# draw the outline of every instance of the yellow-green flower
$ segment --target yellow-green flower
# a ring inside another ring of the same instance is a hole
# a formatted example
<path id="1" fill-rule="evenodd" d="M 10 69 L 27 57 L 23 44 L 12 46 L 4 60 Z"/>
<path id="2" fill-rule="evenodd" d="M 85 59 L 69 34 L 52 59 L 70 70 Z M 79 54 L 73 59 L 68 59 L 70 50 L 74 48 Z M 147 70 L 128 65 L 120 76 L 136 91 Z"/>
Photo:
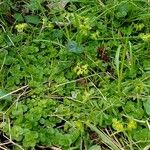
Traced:
<path id="1" fill-rule="evenodd" d="M 15 28 L 18 32 L 23 32 L 24 29 L 27 28 L 28 24 L 27 26 L 27 23 L 23 23 L 16 25 Z"/>
<path id="2" fill-rule="evenodd" d="M 88 72 L 88 65 L 86 64 L 87 65 L 82 65 L 76 64 L 78 65 L 74 68 L 74 72 L 78 73 L 76 74 L 78 75 L 87 74 Z"/>
<path id="3" fill-rule="evenodd" d="M 132 130 L 137 128 L 137 125 L 135 121 L 131 119 L 130 119 L 127 125 L 127 130 Z"/>
<path id="4" fill-rule="evenodd" d="M 86 24 L 88 25 L 81 24 L 80 26 L 79 24 L 79 29 L 80 31 L 83 35 L 87 35 L 90 29 L 91 29 L 90 25 Z"/>
<path id="5" fill-rule="evenodd" d="M 124 129 L 123 124 L 115 118 L 112 120 L 113 124 L 112 125 L 115 130 L 119 132 L 123 131 Z"/>
<path id="6" fill-rule="evenodd" d="M 76 128 L 77 128 L 81 131 L 85 130 L 84 129 L 83 123 L 80 121 L 75 121 L 75 124 Z"/>
<path id="7" fill-rule="evenodd" d="M 85 91 L 82 96 L 83 102 L 85 102 L 90 99 L 91 93 L 89 91 Z"/>
<path id="8" fill-rule="evenodd" d="M 97 40 L 99 36 L 99 31 L 95 31 L 97 32 L 92 33 L 91 37 L 93 40 Z"/>
<path id="9" fill-rule="evenodd" d="M 80 30 L 85 30 L 89 31 L 91 28 L 89 24 L 83 25 L 85 24 L 80 24 L 79 27 Z"/>
<path id="10" fill-rule="evenodd" d="M 143 41 L 148 42 L 150 41 L 150 33 L 142 34 L 144 33 L 140 34 L 139 36 Z"/>
<path id="11" fill-rule="evenodd" d="M 140 24 L 135 24 L 134 27 L 136 30 L 137 31 L 141 31 L 145 25 L 142 23 Z"/>
<path id="12" fill-rule="evenodd" d="M 52 29 L 54 28 L 54 25 L 50 22 L 49 23 L 48 21 L 47 28 Z"/>
<path id="13" fill-rule="evenodd" d="M 54 28 L 54 24 L 53 26 L 52 22 L 48 21 L 48 19 L 46 18 L 42 18 L 42 20 L 43 28 L 47 28 L 52 29 Z"/>

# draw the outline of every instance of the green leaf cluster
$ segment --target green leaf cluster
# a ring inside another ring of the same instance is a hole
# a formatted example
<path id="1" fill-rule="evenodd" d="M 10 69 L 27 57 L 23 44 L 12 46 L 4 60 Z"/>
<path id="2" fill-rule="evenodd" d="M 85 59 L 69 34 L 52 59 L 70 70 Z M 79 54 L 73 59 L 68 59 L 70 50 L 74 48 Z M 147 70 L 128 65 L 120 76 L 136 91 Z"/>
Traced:
<path id="1" fill-rule="evenodd" d="M 108 144 L 107 139 L 102 140 L 104 144 L 100 141 L 102 136 L 96 137 L 95 132 L 99 133 L 105 137 L 103 133 L 98 131 L 99 128 L 111 131 L 118 137 L 119 146 L 127 145 L 124 149 L 142 149 L 148 144 L 149 138 L 149 124 L 148 119 L 150 115 L 150 104 L 149 97 L 150 93 L 149 50 L 150 46 L 148 42 L 149 36 L 149 2 L 141 0 L 133 0 L 129 1 L 113 0 L 102 1 L 74 0 L 63 3 L 59 3 L 64 1 L 33 0 L 27 1 L 22 1 L 5 0 L 0 4 L 3 8 L 0 11 L 0 100 L 0 130 L 6 135 L 25 149 L 34 149 L 38 146 L 49 147 L 59 147 L 64 150 L 73 149 L 104 149 L 108 149 L 106 145 L 110 146 L 112 150 L 114 143 Z M 19 90 L 23 85 L 27 85 L 28 89 Z M 53 7 L 61 5 L 61 10 Z M 112 128 L 114 124 L 113 120 L 115 120 L 115 128 Z M 92 128 L 94 129 L 94 133 L 91 133 Z M 93 140 L 91 135 L 95 135 Z M 22 30 L 17 31 L 18 27 Z M 97 146 L 98 141 L 101 145 Z"/>

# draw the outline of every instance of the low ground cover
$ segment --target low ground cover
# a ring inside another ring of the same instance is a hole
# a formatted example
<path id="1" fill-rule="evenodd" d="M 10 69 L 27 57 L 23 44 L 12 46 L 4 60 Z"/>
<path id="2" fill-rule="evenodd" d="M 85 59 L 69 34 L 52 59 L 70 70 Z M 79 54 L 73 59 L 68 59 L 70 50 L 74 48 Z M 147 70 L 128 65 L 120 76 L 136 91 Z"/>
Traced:
<path id="1" fill-rule="evenodd" d="M 90 1 L 86 0 L 59 1 L 39 0 L 22 0 L 18 1 L 12 0 L 3 0 L 0 4 L 0 129 L 1 133 L 0 146 L 1 149 L 12 149 L 16 150 L 21 149 L 47 149 L 45 148 L 68 150 L 98 150 L 102 149 L 125 150 L 148 150 L 150 146 L 150 95 L 150 37 L 150 2 L 147 0 L 102 0 L 104 1 L 94 0 Z"/>

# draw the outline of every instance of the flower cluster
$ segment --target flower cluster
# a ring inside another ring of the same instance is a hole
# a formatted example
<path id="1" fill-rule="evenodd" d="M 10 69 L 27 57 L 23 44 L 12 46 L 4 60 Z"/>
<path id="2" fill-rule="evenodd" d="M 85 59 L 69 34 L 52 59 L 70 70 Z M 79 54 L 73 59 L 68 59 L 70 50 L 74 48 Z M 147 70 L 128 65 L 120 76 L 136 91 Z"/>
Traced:
<path id="1" fill-rule="evenodd" d="M 78 75 L 87 74 L 88 72 L 88 65 L 86 65 L 88 64 L 84 65 L 76 64 L 78 65 L 74 68 L 74 72 L 78 73 L 76 74 Z"/>
<path id="2" fill-rule="evenodd" d="M 127 130 L 131 130 L 136 129 L 137 125 L 135 121 L 133 120 L 131 118 L 127 124 Z"/>
<path id="3" fill-rule="evenodd" d="M 115 118 L 112 120 L 113 124 L 112 125 L 115 130 L 119 132 L 125 131 L 124 130 L 124 128 L 122 123 Z"/>
<path id="4" fill-rule="evenodd" d="M 91 34 L 91 39 L 96 40 L 98 39 L 99 35 L 99 31 L 97 29 L 97 31 Z"/>
<path id="5" fill-rule="evenodd" d="M 88 33 L 91 29 L 91 27 L 90 18 L 82 16 L 75 14 L 72 15 L 72 20 L 71 20 L 75 28 L 77 28 L 81 34 L 86 35 L 84 36 L 88 35 Z"/>
<path id="6" fill-rule="evenodd" d="M 84 127 L 82 122 L 80 121 L 76 121 L 74 122 L 76 127 L 76 128 L 80 130 L 80 131 L 84 131 Z"/>
<path id="7" fill-rule="evenodd" d="M 139 35 L 142 40 L 146 42 L 150 42 L 150 33 L 143 34 L 143 33 Z"/>
<path id="8" fill-rule="evenodd" d="M 137 128 L 137 124 L 133 119 L 129 119 L 129 120 L 126 125 L 125 127 L 123 124 L 123 123 L 115 118 L 112 120 L 112 126 L 115 130 L 119 132 L 126 131 L 132 131 L 132 130 Z"/>
<path id="9" fill-rule="evenodd" d="M 134 27 L 136 30 L 137 31 L 141 31 L 144 27 L 145 26 L 142 22 L 141 24 L 135 24 Z"/>
<path id="10" fill-rule="evenodd" d="M 88 33 L 88 31 L 92 30 L 91 29 L 90 23 L 90 19 L 86 17 L 81 17 L 80 22 L 79 29 L 82 34 L 86 36 Z"/>
<path id="11" fill-rule="evenodd" d="M 22 24 L 17 24 L 15 27 L 15 29 L 19 32 L 23 32 L 23 30 L 27 28 L 28 24 L 27 26 L 27 23 L 20 23 Z"/>
<path id="12" fill-rule="evenodd" d="M 43 18 L 42 21 L 42 27 L 45 28 L 53 29 L 54 28 L 54 24 L 53 26 L 52 22 L 48 21 L 48 19 L 47 18 Z"/>

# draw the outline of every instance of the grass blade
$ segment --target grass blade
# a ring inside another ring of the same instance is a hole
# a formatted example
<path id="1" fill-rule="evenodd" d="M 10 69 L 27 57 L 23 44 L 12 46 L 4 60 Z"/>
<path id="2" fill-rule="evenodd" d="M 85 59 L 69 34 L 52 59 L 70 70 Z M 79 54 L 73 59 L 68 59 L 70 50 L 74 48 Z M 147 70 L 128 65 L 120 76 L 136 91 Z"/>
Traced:
<path id="1" fill-rule="evenodd" d="M 116 52 L 115 61 L 116 68 L 118 77 L 120 76 L 120 64 L 119 59 L 121 46 L 120 44 Z"/>
<path id="2" fill-rule="evenodd" d="M 123 148 L 119 148 L 119 146 L 117 146 L 115 142 L 113 142 L 111 138 L 107 135 L 101 131 L 95 126 L 89 123 L 86 123 L 86 124 L 89 128 L 97 133 L 99 137 L 104 143 L 105 144 L 109 146 L 112 150 L 123 150 Z"/>

